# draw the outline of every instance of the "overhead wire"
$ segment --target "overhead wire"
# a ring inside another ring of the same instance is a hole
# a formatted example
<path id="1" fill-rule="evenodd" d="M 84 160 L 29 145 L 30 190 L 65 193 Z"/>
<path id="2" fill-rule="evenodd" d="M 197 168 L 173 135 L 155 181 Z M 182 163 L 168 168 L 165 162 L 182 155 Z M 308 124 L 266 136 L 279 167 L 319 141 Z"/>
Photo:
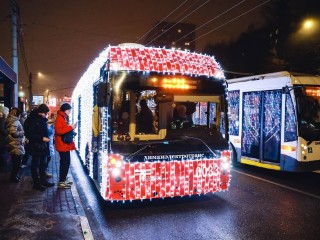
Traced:
<path id="1" fill-rule="evenodd" d="M 203 6 L 209 2 L 211 0 L 208 0 L 202 4 L 195 9 L 184 17 L 179 20 L 179 21 L 175 23 L 169 28 L 164 31 L 156 37 L 147 43 L 146 46 L 147 46 L 161 36 L 175 26 L 183 20 L 190 16 L 192 14 L 197 11 Z"/>
<path id="2" fill-rule="evenodd" d="M 136 41 L 136 43 L 138 42 L 145 36 L 160 24 L 166 19 L 170 16 L 176 11 L 189 0 L 185 0 L 184 2 L 177 7 L 167 15 L 167 16 L 157 23 L 154 27 L 149 30 Z"/>
<path id="3" fill-rule="evenodd" d="M 247 0 L 243 0 L 240 2 L 228 9 L 211 19 L 200 26 L 198 27 L 194 30 L 188 33 L 181 37 L 177 40 L 175 41 L 177 42 L 191 34 L 196 31 L 213 21 L 217 19 L 228 12 L 240 5 Z"/>
<path id="4" fill-rule="evenodd" d="M 177 19 L 186 12 L 200 1 L 202 0 L 198 0 L 194 2 L 185 9 L 182 11 L 177 14 L 179 15 L 175 15 L 177 16 L 172 19 L 172 21 L 175 21 Z"/>
<path id="5" fill-rule="evenodd" d="M 179 14 L 174 18 L 169 22 L 175 22 L 176 20 L 177 19 L 186 12 L 200 1 L 202 0 L 198 0 L 194 2 L 185 9 L 183 11 L 179 12 Z M 163 27 L 165 29 L 171 25 L 171 23 L 168 23 L 167 25 Z"/>
<path id="6" fill-rule="evenodd" d="M 251 12 L 265 4 L 271 1 L 272 0 L 267 0 L 260 4 L 239 15 L 236 17 L 226 22 L 215 28 L 200 36 L 189 42 L 193 42 L 211 33 L 224 26 L 245 15 Z"/>

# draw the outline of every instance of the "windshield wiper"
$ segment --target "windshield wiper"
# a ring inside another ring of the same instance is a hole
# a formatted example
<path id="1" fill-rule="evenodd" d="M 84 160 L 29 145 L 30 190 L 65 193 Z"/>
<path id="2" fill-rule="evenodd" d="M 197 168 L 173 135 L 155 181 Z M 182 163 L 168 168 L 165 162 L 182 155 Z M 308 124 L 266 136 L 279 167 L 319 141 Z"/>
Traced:
<path id="1" fill-rule="evenodd" d="M 208 149 L 211 153 L 212 153 L 213 157 L 218 157 L 218 154 L 211 149 L 206 142 L 199 138 L 194 137 L 184 136 L 185 138 L 197 140 L 203 143 Z"/>
<path id="2" fill-rule="evenodd" d="M 129 161 L 138 154 L 148 147 L 154 144 L 167 144 L 175 142 L 180 142 L 184 140 L 171 140 L 169 141 L 154 141 L 146 143 L 136 143 L 134 144 L 144 146 L 142 147 L 138 150 L 127 157 L 126 159 Z"/>
<path id="3" fill-rule="evenodd" d="M 142 143 L 138 142 L 132 142 L 136 145 L 144 145 L 142 146 L 146 145 L 159 144 L 167 144 L 175 142 L 180 142 L 184 140 L 181 139 L 177 139 L 173 140 L 159 141 L 148 141 L 147 143 L 141 142 Z"/>

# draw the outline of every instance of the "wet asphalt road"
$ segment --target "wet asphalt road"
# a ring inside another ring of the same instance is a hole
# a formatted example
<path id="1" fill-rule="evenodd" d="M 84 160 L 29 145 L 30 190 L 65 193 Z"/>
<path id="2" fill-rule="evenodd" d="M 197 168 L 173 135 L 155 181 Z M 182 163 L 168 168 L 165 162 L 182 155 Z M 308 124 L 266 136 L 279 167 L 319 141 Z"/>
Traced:
<path id="1" fill-rule="evenodd" d="M 231 185 L 229 191 L 199 196 L 137 202 L 127 203 L 106 203 L 100 198 L 91 181 L 83 172 L 80 163 L 73 161 L 73 174 L 77 182 L 77 187 L 95 239 L 142 239 L 225 239 L 266 239 L 270 240 L 277 239 L 320 239 L 320 173 L 299 174 L 284 173 L 244 166 L 233 168 L 232 173 Z"/>

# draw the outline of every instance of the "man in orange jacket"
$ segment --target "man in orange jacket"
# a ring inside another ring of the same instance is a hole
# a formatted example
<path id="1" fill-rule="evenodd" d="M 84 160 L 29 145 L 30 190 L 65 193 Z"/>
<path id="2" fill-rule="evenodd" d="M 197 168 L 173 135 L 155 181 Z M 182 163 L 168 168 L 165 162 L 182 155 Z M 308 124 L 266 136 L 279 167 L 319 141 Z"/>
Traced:
<path id="1" fill-rule="evenodd" d="M 70 188 L 73 183 L 67 180 L 67 175 L 69 170 L 70 164 L 70 158 L 71 160 L 70 151 L 72 150 L 76 150 L 75 144 L 74 142 L 68 143 L 64 142 L 62 136 L 67 133 L 74 130 L 77 126 L 77 122 L 69 126 L 69 115 L 71 112 L 71 107 L 69 103 L 65 103 L 61 105 L 60 109 L 57 113 L 57 116 L 54 128 L 55 130 L 55 149 L 59 152 L 60 158 L 60 166 L 59 183 L 58 188 Z"/>

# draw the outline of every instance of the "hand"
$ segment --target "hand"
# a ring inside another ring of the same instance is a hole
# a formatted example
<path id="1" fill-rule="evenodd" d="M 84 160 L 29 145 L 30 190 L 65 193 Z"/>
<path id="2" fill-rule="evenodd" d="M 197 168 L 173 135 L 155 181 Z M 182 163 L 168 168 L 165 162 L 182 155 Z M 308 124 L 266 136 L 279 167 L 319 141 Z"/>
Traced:
<path id="1" fill-rule="evenodd" d="M 45 137 L 43 137 L 43 141 L 45 142 L 49 142 L 51 140 L 49 138 Z"/>
<path id="2" fill-rule="evenodd" d="M 72 128 L 75 129 L 77 127 L 78 123 L 77 122 L 73 124 L 72 123 Z"/>

